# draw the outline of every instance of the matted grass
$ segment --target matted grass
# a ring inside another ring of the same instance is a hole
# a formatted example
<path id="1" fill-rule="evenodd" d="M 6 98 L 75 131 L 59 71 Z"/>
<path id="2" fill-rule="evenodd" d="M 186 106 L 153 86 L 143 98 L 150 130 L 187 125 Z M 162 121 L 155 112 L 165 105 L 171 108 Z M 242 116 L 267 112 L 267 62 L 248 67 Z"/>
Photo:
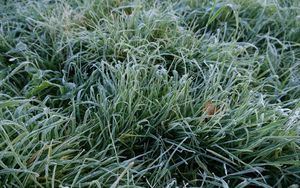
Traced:
<path id="1" fill-rule="evenodd" d="M 300 182 L 300 26 L 300 4 L 298 0 L 217 0 L 213 1 L 183 0 L 176 1 L 142 0 L 47 0 L 40 1 L 28 0 L 10 1 L 0 1 L 0 187 L 240 187 L 296 187 Z"/>

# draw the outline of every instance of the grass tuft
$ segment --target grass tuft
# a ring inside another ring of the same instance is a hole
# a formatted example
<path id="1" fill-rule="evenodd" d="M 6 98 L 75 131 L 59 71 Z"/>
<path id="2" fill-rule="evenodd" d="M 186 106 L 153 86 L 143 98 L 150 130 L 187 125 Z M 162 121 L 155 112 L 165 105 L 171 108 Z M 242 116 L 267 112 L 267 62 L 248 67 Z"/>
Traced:
<path id="1" fill-rule="evenodd" d="M 0 187 L 266 187 L 296 187 L 300 182 L 300 61 L 299 26 L 300 5 L 297 0 L 231 0 L 199 1 L 195 0 L 165 1 L 78 0 L 12 1 L 0 1 Z"/>

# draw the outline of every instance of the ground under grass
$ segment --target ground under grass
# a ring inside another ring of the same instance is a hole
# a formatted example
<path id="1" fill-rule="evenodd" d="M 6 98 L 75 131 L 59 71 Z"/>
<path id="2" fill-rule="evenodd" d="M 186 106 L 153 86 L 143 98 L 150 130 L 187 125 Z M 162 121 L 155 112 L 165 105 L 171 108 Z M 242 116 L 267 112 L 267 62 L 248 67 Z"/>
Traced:
<path id="1" fill-rule="evenodd" d="M 300 181 L 300 2 L 296 0 L 177 0 L 45 0 L 41 1 L 27 0 L 1 0 L 0 5 L 0 187 L 8 187 L 202 187 L 297 187 Z"/>

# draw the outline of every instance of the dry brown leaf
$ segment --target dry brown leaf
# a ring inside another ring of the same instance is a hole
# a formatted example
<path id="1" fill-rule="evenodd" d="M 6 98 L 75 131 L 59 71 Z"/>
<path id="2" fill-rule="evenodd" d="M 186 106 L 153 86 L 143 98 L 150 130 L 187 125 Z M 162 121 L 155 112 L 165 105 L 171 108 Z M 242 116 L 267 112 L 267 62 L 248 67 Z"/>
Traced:
<path id="1" fill-rule="evenodd" d="M 207 116 L 211 118 L 212 117 L 216 114 L 219 110 L 215 104 L 213 102 L 209 101 L 205 103 L 204 107 L 203 112 L 207 114 Z"/>

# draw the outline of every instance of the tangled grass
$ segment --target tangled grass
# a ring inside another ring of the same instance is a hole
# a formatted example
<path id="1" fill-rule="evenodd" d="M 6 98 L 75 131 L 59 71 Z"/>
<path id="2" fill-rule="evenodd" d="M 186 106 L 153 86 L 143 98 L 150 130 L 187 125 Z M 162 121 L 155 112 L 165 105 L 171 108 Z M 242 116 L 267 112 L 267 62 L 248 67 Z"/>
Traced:
<path id="1" fill-rule="evenodd" d="M 10 1 L 0 1 L 0 187 L 199 187 L 296 187 L 300 182 L 300 26 L 300 4 L 298 0 L 217 0 L 213 1 L 183 0 L 176 1 L 144 0 L 46 0 L 40 1 L 28 0 Z"/>

